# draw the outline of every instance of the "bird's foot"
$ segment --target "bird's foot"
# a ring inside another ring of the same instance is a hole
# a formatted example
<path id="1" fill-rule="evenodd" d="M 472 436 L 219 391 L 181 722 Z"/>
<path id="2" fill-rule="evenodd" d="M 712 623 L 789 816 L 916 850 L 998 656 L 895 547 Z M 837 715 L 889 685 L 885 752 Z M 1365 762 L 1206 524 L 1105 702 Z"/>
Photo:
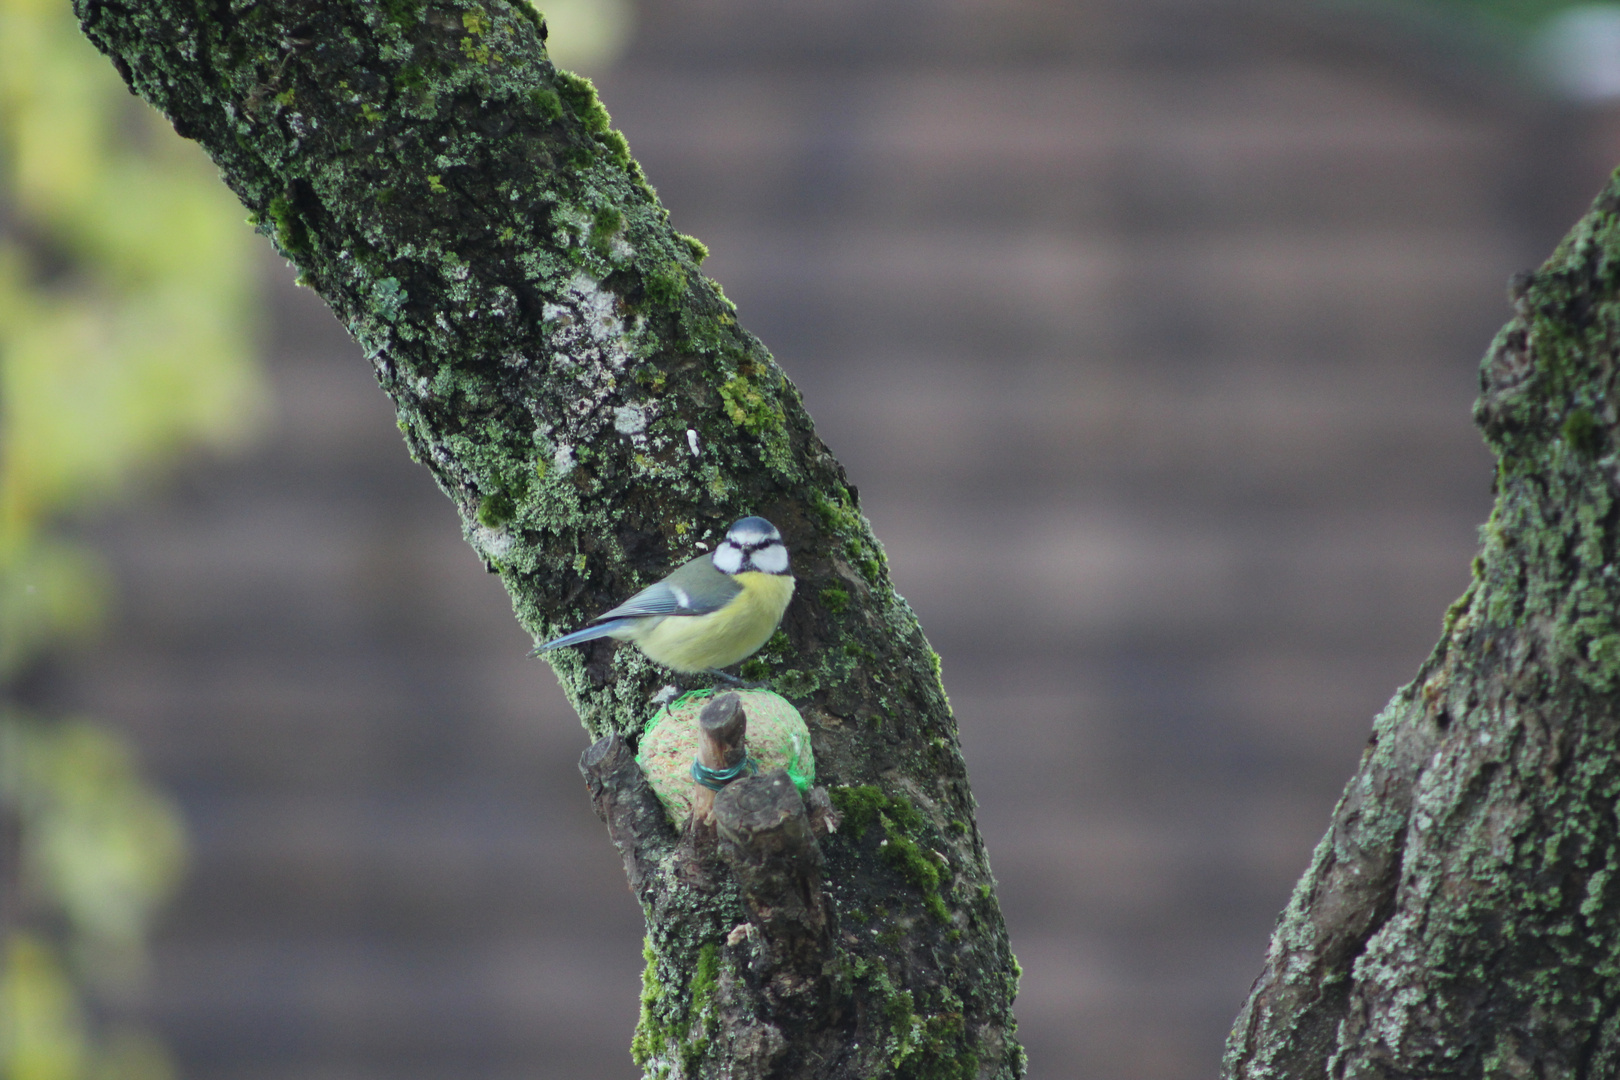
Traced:
<path id="1" fill-rule="evenodd" d="M 754 690 L 765 690 L 770 689 L 769 684 L 765 683 L 747 681 L 718 669 L 707 669 L 706 673 L 736 688 Z"/>

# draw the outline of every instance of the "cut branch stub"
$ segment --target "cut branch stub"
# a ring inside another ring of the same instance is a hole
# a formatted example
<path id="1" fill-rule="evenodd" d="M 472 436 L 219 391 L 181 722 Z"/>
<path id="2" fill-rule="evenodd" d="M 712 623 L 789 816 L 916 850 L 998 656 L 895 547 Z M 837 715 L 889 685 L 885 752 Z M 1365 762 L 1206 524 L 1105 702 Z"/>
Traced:
<path id="1" fill-rule="evenodd" d="M 724 774 L 741 766 L 747 758 L 747 716 L 736 693 L 728 693 L 712 699 L 699 716 L 699 735 L 697 761 L 703 768 Z M 717 791 L 694 778 L 695 788 L 692 799 L 692 818 L 695 823 L 709 823 L 713 818 L 712 810 Z M 730 781 L 720 780 L 722 786 Z"/>
<path id="2" fill-rule="evenodd" d="M 657 862 L 657 847 L 673 845 L 675 838 L 660 802 L 648 783 L 627 742 L 617 732 L 597 741 L 582 754 L 579 767 L 588 787 L 596 814 L 607 826 L 612 840 L 622 855 L 629 883 L 638 896 L 650 885 Z"/>
<path id="3" fill-rule="evenodd" d="M 713 805 L 722 856 L 742 888 L 749 915 L 763 945 L 754 973 L 765 977 L 773 999 L 779 1005 L 802 994 L 823 989 L 826 961 L 830 958 L 833 937 L 830 913 L 822 888 L 824 860 L 802 798 L 785 770 L 732 782 L 718 794 Z"/>

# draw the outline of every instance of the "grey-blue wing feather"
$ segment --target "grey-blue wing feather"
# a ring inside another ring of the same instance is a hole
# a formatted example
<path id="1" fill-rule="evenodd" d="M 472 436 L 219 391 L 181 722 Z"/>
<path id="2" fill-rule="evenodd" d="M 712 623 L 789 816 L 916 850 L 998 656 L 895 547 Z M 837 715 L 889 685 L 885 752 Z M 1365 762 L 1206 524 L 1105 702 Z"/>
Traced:
<path id="1" fill-rule="evenodd" d="M 695 616 L 713 612 L 731 601 L 742 589 L 735 581 L 715 568 L 706 554 L 687 562 L 659 581 L 635 594 L 623 603 L 592 620 L 590 625 L 538 646 L 530 655 L 604 637 L 640 619 L 662 616 Z"/>
<path id="2" fill-rule="evenodd" d="M 729 603 L 742 589 L 735 581 L 715 568 L 708 556 L 700 556 L 681 566 L 659 581 L 635 594 L 623 603 L 598 617 L 596 621 L 657 616 L 695 616 L 715 611 Z"/>
<path id="3" fill-rule="evenodd" d="M 665 581 L 660 581 L 635 594 L 623 603 L 598 617 L 604 619 L 630 618 L 693 613 L 685 610 L 680 597 Z"/>
<path id="4" fill-rule="evenodd" d="M 581 643 L 607 636 L 633 620 L 629 619 L 614 619 L 606 622 L 599 622 L 547 642 L 535 648 L 530 654 L 532 656 L 544 651 Z"/>

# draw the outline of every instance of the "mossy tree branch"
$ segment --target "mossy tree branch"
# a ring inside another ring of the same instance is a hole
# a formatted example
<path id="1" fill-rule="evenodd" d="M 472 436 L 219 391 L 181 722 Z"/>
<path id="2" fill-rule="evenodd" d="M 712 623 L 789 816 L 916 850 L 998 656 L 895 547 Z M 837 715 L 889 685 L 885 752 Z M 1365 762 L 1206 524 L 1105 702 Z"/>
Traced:
<path id="1" fill-rule="evenodd" d="M 1516 313 L 1483 360 L 1476 418 L 1498 459 L 1496 504 L 1469 589 L 1447 614 L 1441 640 L 1419 672 L 1379 716 L 1361 764 L 1277 927 L 1266 964 L 1229 1040 L 1224 1076 L 1231 1080 L 1457 1076 L 1595 1079 L 1620 1075 L 1620 645 L 1620 520 L 1615 497 L 1620 472 L 1620 182 L 1619 174 L 1545 265 L 1514 281 Z"/>
<path id="2" fill-rule="evenodd" d="M 825 840 L 825 883 L 841 933 L 828 981 L 839 1000 L 813 1015 L 834 1026 L 812 1034 L 771 1015 L 744 1014 L 753 998 L 726 994 L 748 978 L 747 942 L 732 933 L 749 915 L 735 886 L 709 893 L 672 884 L 647 903 L 649 961 L 637 1055 L 651 1074 L 703 1075 L 1016 1077 L 1023 1069 L 1009 1010 L 1016 979 L 936 658 L 890 579 L 853 487 L 817 436 L 796 391 L 700 266 L 703 245 L 676 233 L 589 83 L 548 63 L 542 23 L 526 3 L 503 0 L 75 0 L 82 27 L 132 87 L 210 153 L 256 223 L 355 335 L 395 405 L 406 443 L 460 510 L 468 539 L 510 589 L 519 621 L 538 638 L 577 625 L 713 542 L 733 518 L 762 513 L 788 537 L 800 586 L 783 628 L 750 670 L 798 702 L 811 726 L 820 776 L 855 827 Z M 629 648 L 603 642 L 555 654 L 553 664 L 592 737 L 636 738 L 663 674 Z"/>

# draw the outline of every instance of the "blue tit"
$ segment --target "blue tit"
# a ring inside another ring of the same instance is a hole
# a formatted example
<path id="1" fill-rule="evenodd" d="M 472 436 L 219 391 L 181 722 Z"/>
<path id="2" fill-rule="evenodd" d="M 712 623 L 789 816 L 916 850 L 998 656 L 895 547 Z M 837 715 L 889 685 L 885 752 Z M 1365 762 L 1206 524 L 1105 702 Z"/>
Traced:
<path id="1" fill-rule="evenodd" d="M 777 529 L 762 517 L 746 517 L 731 525 L 723 542 L 710 554 L 694 558 L 579 630 L 538 646 L 534 653 L 606 637 L 633 642 L 653 661 L 679 672 L 714 671 L 740 662 L 760 649 L 778 626 L 795 588 L 787 550 Z"/>

